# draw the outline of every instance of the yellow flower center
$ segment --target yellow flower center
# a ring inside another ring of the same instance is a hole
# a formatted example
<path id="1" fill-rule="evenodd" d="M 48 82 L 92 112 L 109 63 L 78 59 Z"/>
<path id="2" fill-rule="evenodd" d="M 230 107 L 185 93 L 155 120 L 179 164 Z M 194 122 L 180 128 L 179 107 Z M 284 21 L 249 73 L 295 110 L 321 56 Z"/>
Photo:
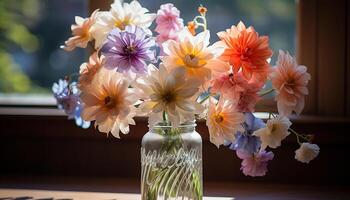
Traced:
<path id="1" fill-rule="evenodd" d="M 199 68 L 205 65 L 206 63 L 202 61 L 204 60 L 199 60 L 199 59 L 195 54 L 191 53 L 189 54 L 187 54 L 183 59 L 183 61 L 185 65 L 186 66 L 190 68 Z"/>
<path id="2" fill-rule="evenodd" d="M 122 20 L 116 20 L 115 23 L 115 27 L 117 27 L 122 30 L 124 30 L 126 26 L 132 24 L 132 22 L 130 18 L 131 17 L 126 17 Z"/>
<path id="3" fill-rule="evenodd" d="M 109 96 L 105 97 L 104 101 L 105 105 L 108 109 L 114 108 L 115 107 L 117 103 L 115 99 Z"/>
<path id="4" fill-rule="evenodd" d="M 218 114 L 214 116 L 215 122 L 219 123 L 223 122 L 224 118 L 221 114 Z"/>

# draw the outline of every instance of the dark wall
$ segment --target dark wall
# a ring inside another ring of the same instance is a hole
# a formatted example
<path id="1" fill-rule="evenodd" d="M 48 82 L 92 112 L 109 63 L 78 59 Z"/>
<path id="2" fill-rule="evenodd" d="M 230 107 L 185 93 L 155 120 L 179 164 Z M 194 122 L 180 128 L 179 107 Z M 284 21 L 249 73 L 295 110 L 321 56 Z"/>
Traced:
<path id="1" fill-rule="evenodd" d="M 142 118 L 137 119 L 137 126 L 132 128 L 129 135 L 123 135 L 121 141 L 115 138 L 99 132 L 92 127 L 86 131 L 75 126 L 73 121 L 68 121 L 66 117 L 38 116 L 0 116 L 0 176 L 40 175 L 98 177 L 113 177 L 138 179 L 140 172 L 140 143 L 142 136 L 147 130 L 147 121 Z M 321 151 L 318 157 L 308 165 L 298 162 L 294 158 L 294 152 L 298 147 L 292 135 L 284 142 L 281 148 L 274 150 L 275 158 L 269 164 L 269 172 L 265 177 L 259 178 L 245 177 L 240 171 L 240 161 L 233 152 L 225 147 L 218 149 L 208 141 L 208 133 L 204 123 L 199 121 L 197 129 L 203 136 L 203 153 L 204 181 L 266 181 L 311 184 L 346 184 L 350 177 L 348 158 L 348 150 L 350 135 L 350 122 L 341 120 L 316 119 L 294 121 L 294 128 L 304 133 L 311 133 L 316 135 L 315 142 L 319 144 Z"/>

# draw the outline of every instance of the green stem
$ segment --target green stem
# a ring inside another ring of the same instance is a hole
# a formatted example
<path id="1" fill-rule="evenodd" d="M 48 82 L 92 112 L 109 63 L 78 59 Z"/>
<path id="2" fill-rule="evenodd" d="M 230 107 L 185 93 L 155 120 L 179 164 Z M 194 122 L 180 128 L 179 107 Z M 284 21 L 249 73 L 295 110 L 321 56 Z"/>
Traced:
<path id="1" fill-rule="evenodd" d="M 307 137 L 303 135 L 298 133 L 294 130 L 290 128 L 289 127 L 289 131 L 290 131 L 297 137 L 297 141 L 301 146 L 300 138 L 301 138 L 306 141 L 309 142 L 310 142 L 310 139 Z"/>
<path id="2" fill-rule="evenodd" d="M 162 114 L 163 118 L 163 120 L 166 124 L 167 122 L 167 118 L 166 113 L 167 112 L 163 111 L 163 116 Z"/>
<path id="3" fill-rule="evenodd" d="M 199 103 L 201 104 L 205 102 L 206 100 L 210 98 L 211 95 L 209 93 L 207 96 L 202 99 Z"/>
<path id="4" fill-rule="evenodd" d="M 275 90 L 272 88 L 270 89 L 265 91 L 258 95 L 261 97 L 262 97 L 273 92 Z"/>

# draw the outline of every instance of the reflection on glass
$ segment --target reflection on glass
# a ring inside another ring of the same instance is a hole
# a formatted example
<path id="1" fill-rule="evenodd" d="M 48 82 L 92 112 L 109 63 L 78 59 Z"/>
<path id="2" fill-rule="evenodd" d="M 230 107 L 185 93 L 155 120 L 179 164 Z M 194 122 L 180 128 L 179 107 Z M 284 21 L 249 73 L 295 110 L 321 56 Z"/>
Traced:
<path id="1" fill-rule="evenodd" d="M 85 52 L 81 49 L 77 49 L 69 54 L 58 48 L 70 35 L 70 26 L 74 21 L 74 15 L 86 17 L 88 0 L 20 0 L 16 1 L 10 0 L 0 0 L 0 93 L 49 93 L 53 82 L 67 74 L 78 71 L 78 67 L 85 59 Z M 198 5 L 202 4 L 209 9 L 207 14 L 208 26 L 211 31 L 211 43 L 218 39 L 215 33 L 226 29 L 242 20 L 248 26 L 253 25 L 260 34 L 270 36 L 270 44 L 275 53 L 271 64 L 275 63 L 278 48 L 286 50 L 293 54 L 295 53 L 295 32 L 296 9 L 295 0 L 190 0 L 176 0 L 171 2 L 182 11 L 181 15 L 186 23 L 196 15 Z M 169 0 L 140 0 L 142 4 L 152 12 L 156 12 L 161 4 L 169 2 Z"/>

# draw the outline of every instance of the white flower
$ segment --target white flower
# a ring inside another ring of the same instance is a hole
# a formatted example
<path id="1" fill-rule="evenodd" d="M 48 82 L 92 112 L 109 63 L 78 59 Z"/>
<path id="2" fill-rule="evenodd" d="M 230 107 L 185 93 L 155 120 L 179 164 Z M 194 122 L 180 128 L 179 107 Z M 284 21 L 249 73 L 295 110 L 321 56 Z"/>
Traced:
<path id="1" fill-rule="evenodd" d="M 194 99 L 199 89 L 200 83 L 194 79 L 186 79 L 185 74 L 185 70 L 182 68 L 176 68 L 171 71 L 168 71 L 161 63 L 159 69 L 151 65 L 149 67 L 149 74 L 138 79 L 136 86 L 139 90 L 138 96 L 145 101 L 139 106 L 140 113 L 149 115 L 149 123 L 151 127 L 157 123 L 162 121 L 162 116 L 163 112 L 167 112 L 170 123 L 175 127 L 182 123 L 194 120 L 194 114 L 198 114 L 203 111 L 203 107 L 198 103 Z"/>
<path id="2" fill-rule="evenodd" d="M 148 9 L 142 7 L 139 2 L 135 0 L 129 3 L 124 3 L 120 0 L 115 0 L 111 7 L 110 11 L 101 12 L 92 28 L 92 34 L 95 39 L 95 48 L 101 47 L 110 31 L 116 27 L 122 30 L 128 25 L 135 25 L 140 27 L 144 29 L 147 33 L 151 34 L 151 31 L 148 29 L 152 23 L 152 22 L 156 17 L 156 13 L 147 13 Z"/>
<path id="3" fill-rule="evenodd" d="M 262 142 L 261 147 L 263 149 L 264 149 L 268 146 L 272 148 L 276 148 L 280 146 L 281 145 L 281 141 L 287 137 L 290 133 L 288 130 L 291 125 L 291 124 L 290 120 L 286 117 L 282 116 L 278 116 L 278 117 L 268 120 L 267 123 L 266 127 L 260 129 L 254 132 L 254 135 L 259 136 Z"/>
<path id="4" fill-rule="evenodd" d="M 306 143 L 302 143 L 299 149 L 295 151 L 295 159 L 296 159 L 301 162 L 306 163 L 308 163 L 315 158 L 316 158 L 319 153 L 320 149 L 318 145 L 314 144 Z"/>

